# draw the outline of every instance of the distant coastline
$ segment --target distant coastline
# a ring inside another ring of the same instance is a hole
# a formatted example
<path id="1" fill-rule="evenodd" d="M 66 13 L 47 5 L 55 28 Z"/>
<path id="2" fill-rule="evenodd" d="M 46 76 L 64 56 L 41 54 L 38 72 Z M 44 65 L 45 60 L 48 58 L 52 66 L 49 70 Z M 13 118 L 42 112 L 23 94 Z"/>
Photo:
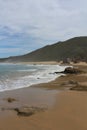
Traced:
<path id="1" fill-rule="evenodd" d="M 87 48 L 87 37 L 85 36 L 81 37 L 76 37 L 63 42 L 58 42 L 54 44 L 43 47 L 36 50 L 27 54 L 19 56 L 13 56 L 6 58 L 0 58 L 0 62 L 15 62 L 13 63 L 18 62 L 49 62 L 47 61 L 51 62 L 52 61 L 59 62 L 63 61 L 65 63 L 73 62 L 76 63 L 81 61 L 83 62 L 87 62 L 87 54 L 86 56 Z"/>

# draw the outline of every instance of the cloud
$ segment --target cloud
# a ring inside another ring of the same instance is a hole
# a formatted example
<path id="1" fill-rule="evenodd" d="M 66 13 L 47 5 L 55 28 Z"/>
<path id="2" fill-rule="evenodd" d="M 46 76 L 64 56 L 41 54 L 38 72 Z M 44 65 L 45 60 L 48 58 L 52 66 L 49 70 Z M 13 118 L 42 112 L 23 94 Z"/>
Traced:
<path id="1" fill-rule="evenodd" d="M 10 44 L 14 46 L 20 46 L 20 48 L 25 48 L 25 50 L 31 50 L 35 49 L 44 45 L 48 43 L 49 44 L 53 42 L 55 42 L 59 40 L 65 40 L 71 37 L 82 35 L 87 35 L 87 25 L 86 27 L 87 19 L 87 9 L 86 4 L 87 6 L 87 1 L 85 0 L 0 0 L 0 44 L 8 45 Z M 25 53 L 27 51 L 23 52 Z"/>
<path id="2" fill-rule="evenodd" d="M 84 5 L 82 9 L 78 6 L 79 1 L 73 1 L 69 2 L 69 0 L 66 0 L 64 3 L 64 0 L 59 1 L 57 0 L 37 0 L 14 0 L 1 0 L 0 3 L 0 17 L 1 15 L 0 22 L 1 26 L 5 26 L 9 28 L 11 34 L 17 33 L 24 32 L 28 34 L 31 34 L 37 37 L 41 36 L 42 37 L 47 39 L 48 38 L 54 38 L 58 37 L 58 33 L 60 33 L 61 29 L 61 28 L 66 29 L 66 27 L 74 26 L 73 25 L 73 20 L 75 25 L 77 24 L 78 20 L 82 19 L 82 15 L 83 15 L 82 11 L 84 11 Z M 53 32 L 57 33 L 55 34 L 55 36 Z M 69 8 L 69 6 L 71 7 L 73 8 Z M 84 2 L 84 0 L 83 0 L 83 4 Z M 86 0 L 85 0 L 85 4 L 86 2 Z M 81 7 L 83 6 L 81 5 L 80 5 Z M 73 9 L 74 6 L 74 11 Z"/>

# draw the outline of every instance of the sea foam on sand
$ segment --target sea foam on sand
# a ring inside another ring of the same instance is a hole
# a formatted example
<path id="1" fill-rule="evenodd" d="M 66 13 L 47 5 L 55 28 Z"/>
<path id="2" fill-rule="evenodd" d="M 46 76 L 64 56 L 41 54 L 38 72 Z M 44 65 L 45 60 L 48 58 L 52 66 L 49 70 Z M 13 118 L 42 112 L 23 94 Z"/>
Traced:
<path id="1" fill-rule="evenodd" d="M 36 65 L 20 64 L 0 64 L 0 91 L 12 90 L 20 88 L 28 87 L 32 85 L 42 83 L 46 83 L 56 79 L 58 77 L 62 75 L 60 74 L 55 74 L 55 72 L 59 72 L 63 71 L 66 67 L 67 66 L 51 65 Z"/>

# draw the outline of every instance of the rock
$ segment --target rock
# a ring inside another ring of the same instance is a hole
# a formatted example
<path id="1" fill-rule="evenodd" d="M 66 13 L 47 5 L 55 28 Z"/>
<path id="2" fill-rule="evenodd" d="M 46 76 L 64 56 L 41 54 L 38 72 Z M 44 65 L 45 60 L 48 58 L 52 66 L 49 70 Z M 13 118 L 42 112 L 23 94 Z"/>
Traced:
<path id="1" fill-rule="evenodd" d="M 80 91 L 87 91 L 87 86 L 79 85 L 76 86 L 69 89 L 71 90 Z"/>
<path id="2" fill-rule="evenodd" d="M 17 113 L 17 115 L 22 116 L 30 116 L 34 114 L 35 112 L 33 109 L 29 108 L 16 108 L 14 109 Z"/>
<path id="3" fill-rule="evenodd" d="M 17 100 L 13 98 L 8 97 L 10 98 L 4 99 L 6 100 L 10 103 L 14 102 L 15 101 Z"/>
<path id="4" fill-rule="evenodd" d="M 77 86 L 78 84 L 78 82 L 73 80 L 69 80 L 71 81 L 66 81 L 61 84 L 63 86 Z"/>
<path id="5" fill-rule="evenodd" d="M 58 74 L 63 72 L 54 72 L 54 74 Z"/>
<path id="6" fill-rule="evenodd" d="M 77 68 L 70 67 L 66 67 L 68 68 L 65 68 L 65 70 L 60 72 L 54 72 L 54 74 L 60 74 L 58 73 L 69 74 L 77 74 L 83 72 Z"/>
<path id="7" fill-rule="evenodd" d="M 81 70 L 77 69 L 79 68 L 67 67 L 66 69 L 65 67 L 64 74 L 76 74 L 81 73 Z"/>
<path id="8" fill-rule="evenodd" d="M 20 107 L 22 108 L 17 108 L 13 109 L 17 112 L 17 115 L 22 116 L 30 116 L 36 113 L 37 112 L 44 111 L 44 108 L 34 107 Z"/>

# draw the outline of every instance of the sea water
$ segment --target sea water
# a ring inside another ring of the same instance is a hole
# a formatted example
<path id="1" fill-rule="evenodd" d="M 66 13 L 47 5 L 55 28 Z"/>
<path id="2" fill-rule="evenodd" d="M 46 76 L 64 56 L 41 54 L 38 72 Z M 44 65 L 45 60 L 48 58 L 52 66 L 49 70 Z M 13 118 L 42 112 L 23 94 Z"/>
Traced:
<path id="1" fill-rule="evenodd" d="M 25 64 L 15 64 L 5 63 L 1 63 L 0 66 L 0 91 L 12 90 L 20 88 L 28 87 L 32 85 L 42 83 L 46 83 L 53 80 L 62 74 L 55 74 L 55 72 L 59 72 L 63 71 L 66 67 L 65 66 L 53 65 L 35 65 L 31 64 L 33 65 Z"/>

